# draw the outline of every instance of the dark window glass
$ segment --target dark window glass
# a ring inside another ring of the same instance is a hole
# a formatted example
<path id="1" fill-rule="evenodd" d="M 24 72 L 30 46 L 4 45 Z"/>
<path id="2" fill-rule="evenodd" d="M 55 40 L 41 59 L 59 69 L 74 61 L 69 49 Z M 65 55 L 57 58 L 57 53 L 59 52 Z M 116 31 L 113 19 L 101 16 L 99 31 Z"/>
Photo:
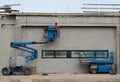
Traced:
<path id="1" fill-rule="evenodd" d="M 96 53 L 96 57 L 108 57 L 108 51 L 97 51 Z"/>
<path id="2" fill-rule="evenodd" d="M 43 54 L 42 54 L 44 58 L 54 58 L 54 51 L 43 51 Z"/>
<path id="3" fill-rule="evenodd" d="M 67 56 L 67 51 L 56 51 L 55 54 L 56 57 L 59 58 L 66 58 Z"/>
<path id="4" fill-rule="evenodd" d="M 71 57 L 78 57 L 79 59 L 80 55 L 80 51 L 71 51 Z"/>
<path id="5" fill-rule="evenodd" d="M 95 57 L 94 51 L 80 51 L 80 57 L 88 58 L 92 58 Z"/>

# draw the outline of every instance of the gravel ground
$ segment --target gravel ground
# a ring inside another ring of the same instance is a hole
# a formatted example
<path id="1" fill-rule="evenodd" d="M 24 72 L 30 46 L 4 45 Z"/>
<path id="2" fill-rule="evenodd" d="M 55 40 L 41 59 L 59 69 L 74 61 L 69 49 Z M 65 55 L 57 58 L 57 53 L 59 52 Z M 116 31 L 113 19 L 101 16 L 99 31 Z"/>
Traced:
<path id="1" fill-rule="evenodd" d="M 120 82 L 120 74 L 115 75 L 103 74 L 49 74 L 45 76 L 44 76 L 40 74 L 37 74 L 28 76 L 19 75 L 5 76 L 0 76 L 0 82 Z"/>

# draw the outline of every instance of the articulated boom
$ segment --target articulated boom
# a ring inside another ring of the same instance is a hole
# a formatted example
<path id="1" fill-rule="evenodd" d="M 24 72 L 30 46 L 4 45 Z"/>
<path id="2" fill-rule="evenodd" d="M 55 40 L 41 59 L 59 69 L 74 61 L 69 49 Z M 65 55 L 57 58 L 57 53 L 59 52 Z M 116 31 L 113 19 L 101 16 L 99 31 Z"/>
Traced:
<path id="1" fill-rule="evenodd" d="M 29 61 L 37 59 L 38 55 L 38 54 L 37 50 L 26 45 L 40 44 L 45 44 L 50 42 L 54 40 L 50 39 L 50 40 L 43 42 L 11 42 L 10 47 L 20 50 L 30 53 L 32 53 L 30 55 L 26 56 L 25 57 L 26 61 Z"/>
<path id="2" fill-rule="evenodd" d="M 28 68 L 25 63 L 27 62 L 25 61 L 31 61 L 37 59 L 38 55 L 37 49 L 32 48 L 29 46 L 27 45 L 42 44 L 46 44 L 55 40 L 55 39 L 60 37 L 56 30 L 55 31 L 55 27 L 53 26 L 48 26 L 47 30 L 45 32 L 44 38 L 47 39 L 46 41 L 42 42 L 12 42 L 10 43 L 10 47 L 13 48 L 26 52 L 30 53 L 31 54 L 23 57 L 24 56 L 16 56 L 10 57 L 9 62 L 9 67 L 4 67 L 2 70 L 2 74 L 5 75 L 10 75 L 14 73 L 15 72 L 19 72 L 24 74 L 25 75 L 29 75 L 31 74 L 31 70 L 29 66 Z"/>

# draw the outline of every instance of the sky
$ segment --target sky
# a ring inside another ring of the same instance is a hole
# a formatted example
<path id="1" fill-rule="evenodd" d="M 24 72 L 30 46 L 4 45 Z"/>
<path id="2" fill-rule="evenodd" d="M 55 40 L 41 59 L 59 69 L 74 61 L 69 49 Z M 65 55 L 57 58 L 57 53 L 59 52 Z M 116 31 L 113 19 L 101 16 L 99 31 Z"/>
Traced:
<path id="1" fill-rule="evenodd" d="M 33 12 L 48 13 L 78 13 L 82 12 L 81 6 L 82 7 L 83 5 L 81 4 L 85 3 L 90 4 L 96 3 L 103 4 L 120 4 L 120 0 L 0 0 L 0 6 L 4 5 L 13 4 L 21 4 L 21 6 L 12 7 L 13 9 L 17 9 L 21 11 L 19 12 Z"/>

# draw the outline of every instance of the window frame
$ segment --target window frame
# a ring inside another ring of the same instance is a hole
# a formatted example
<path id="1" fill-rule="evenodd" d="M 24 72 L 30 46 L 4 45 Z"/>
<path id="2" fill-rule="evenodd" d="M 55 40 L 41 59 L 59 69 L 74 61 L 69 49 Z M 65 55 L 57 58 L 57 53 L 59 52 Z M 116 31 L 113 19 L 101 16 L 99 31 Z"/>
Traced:
<path id="1" fill-rule="evenodd" d="M 97 51 L 100 52 L 100 51 L 104 51 L 105 52 L 106 51 L 107 52 L 107 56 L 105 57 L 96 57 L 97 58 L 109 58 L 109 50 L 97 50 L 96 52 L 96 56 L 97 56 Z"/>
<path id="2" fill-rule="evenodd" d="M 68 51 L 67 50 L 54 50 L 55 59 L 56 58 L 68 58 Z M 65 51 L 66 53 L 66 57 L 58 57 L 56 56 L 56 52 L 61 52 L 59 51 L 64 52 Z"/>
<path id="3" fill-rule="evenodd" d="M 77 58 L 83 58 L 81 57 L 72 57 L 72 51 L 80 51 L 81 52 L 82 51 L 84 52 L 87 51 L 85 52 L 89 51 L 87 52 L 91 51 L 92 52 L 93 51 L 95 56 L 95 57 L 84 57 L 87 58 L 109 58 L 109 50 L 46 50 L 42 50 L 42 56 L 40 56 L 44 59 L 48 58 L 53 59 L 51 58 L 55 59 L 59 59 L 64 58 L 68 59 Z M 66 51 L 67 52 L 67 56 L 65 57 L 56 57 L 56 52 L 59 51 Z M 43 57 L 43 52 L 46 51 L 53 51 L 53 57 Z M 97 54 L 96 53 L 96 52 L 100 51 L 98 52 L 103 51 L 107 52 L 107 57 L 96 57 Z"/>
<path id="4" fill-rule="evenodd" d="M 55 58 L 55 54 L 54 50 L 42 50 L 42 58 Z M 53 57 L 44 57 L 43 52 L 46 51 L 53 51 Z"/>

